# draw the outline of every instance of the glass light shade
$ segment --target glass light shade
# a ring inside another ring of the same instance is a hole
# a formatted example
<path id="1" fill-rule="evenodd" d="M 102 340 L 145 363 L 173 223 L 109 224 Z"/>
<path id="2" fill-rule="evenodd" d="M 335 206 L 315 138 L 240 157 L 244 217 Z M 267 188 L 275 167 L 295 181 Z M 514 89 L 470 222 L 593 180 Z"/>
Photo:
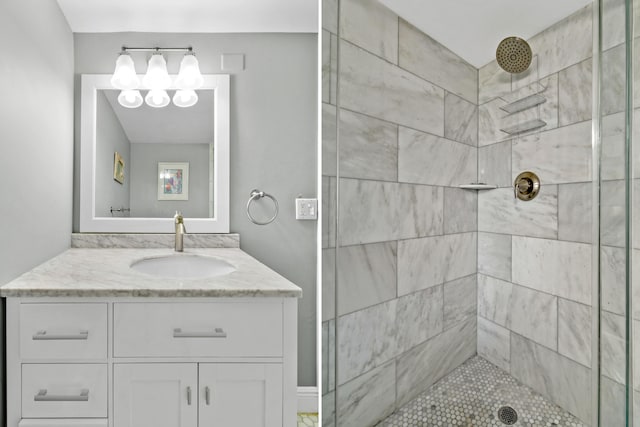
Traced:
<path id="1" fill-rule="evenodd" d="M 138 88 L 140 84 L 140 80 L 136 74 L 134 63 L 129 53 L 123 52 L 118 57 L 115 70 L 111 80 L 112 86 L 118 89 L 125 90 L 129 90 Z"/>
<path id="2" fill-rule="evenodd" d="M 139 90 L 122 90 L 118 97 L 118 101 L 120 105 L 126 108 L 136 108 L 142 105 L 143 99 Z"/>
<path id="3" fill-rule="evenodd" d="M 145 99 L 146 104 L 154 108 L 161 108 L 166 106 L 170 103 L 170 98 L 166 90 L 162 89 L 155 89 L 149 91 L 146 96 Z"/>
<path id="4" fill-rule="evenodd" d="M 179 73 L 176 80 L 176 87 L 179 89 L 187 90 L 189 89 L 193 90 L 202 87 L 203 83 L 203 78 L 200 72 L 198 61 L 193 53 L 186 53 L 181 61 Z"/>
<path id="5" fill-rule="evenodd" d="M 198 102 L 198 97 L 197 93 L 193 90 L 177 90 L 173 97 L 173 102 L 175 106 L 182 107 L 190 107 L 194 105 Z"/>
<path id="6" fill-rule="evenodd" d="M 171 79 L 168 73 L 164 57 L 159 53 L 154 53 L 149 60 L 147 72 L 143 78 L 143 83 L 145 87 L 152 90 L 159 89 L 168 89 L 171 84 Z"/>

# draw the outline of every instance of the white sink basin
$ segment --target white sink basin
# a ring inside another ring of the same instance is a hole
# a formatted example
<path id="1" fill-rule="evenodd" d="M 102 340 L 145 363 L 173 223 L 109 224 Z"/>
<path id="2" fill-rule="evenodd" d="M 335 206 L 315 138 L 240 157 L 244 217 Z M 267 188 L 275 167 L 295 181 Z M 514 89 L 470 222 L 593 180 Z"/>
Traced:
<path id="1" fill-rule="evenodd" d="M 133 263 L 130 267 L 136 271 L 160 277 L 183 278 L 190 279 L 216 277 L 228 274 L 236 270 L 234 266 L 223 260 L 211 257 L 196 255 L 177 255 L 172 255 L 141 259 Z"/>

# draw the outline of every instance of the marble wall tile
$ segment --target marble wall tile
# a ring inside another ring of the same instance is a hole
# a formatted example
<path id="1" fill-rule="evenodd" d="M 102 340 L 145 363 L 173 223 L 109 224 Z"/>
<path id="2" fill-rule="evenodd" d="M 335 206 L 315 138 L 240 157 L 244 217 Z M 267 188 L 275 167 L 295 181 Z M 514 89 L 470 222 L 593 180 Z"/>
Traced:
<path id="1" fill-rule="evenodd" d="M 323 394 L 335 390 L 335 320 L 331 320 L 322 323 L 322 344 L 321 348 L 322 354 L 322 384 Z"/>
<path id="2" fill-rule="evenodd" d="M 624 95 L 625 91 L 625 45 L 619 45 L 602 53 L 602 72 L 601 95 L 601 107 L 603 115 L 613 114 L 624 110 L 624 106 L 625 99 Z"/>
<path id="3" fill-rule="evenodd" d="M 330 82 L 330 103 L 334 105 L 338 105 L 337 98 L 338 69 L 338 38 L 335 34 L 331 34 L 330 41 L 331 45 L 330 49 L 330 69 L 331 73 Z"/>
<path id="4" fill-rule="evenodd" d="M 335 407 L 335 392 L 333 391 L 323 395 L 321 400 L 322 404 L 322 427 L 336 427 L 335 416 L 336 418 Z"/>
<path id="5" fill-rule="evenodd" d="M 523 171 L 532 171 L 539 176 L 543 184 L 579 182 L 591 181 L 591 122 L 582 122 L 576 124 L 519 138 L 512 143 L 512 179 Z"/>
<path id="6" fill-rule="evenodd" d="M 473 146 L 477 146 L 478 138 L 478 106 L 450 92 L 446 92 L 445 97 L 445 113 L 444 134 L 445 138 Z"/>
<path id="7" fill-rule="evenodd" d="M 520 381 L 542 394 L 549 397 L 555 402 L 585 422 L 590 424 L 591 418 L 591 399 L 585 399 L 585 391 L 590 390 L 591 384 L 591 373 L 590 369 L 516 334 L 511 335 L 511 374 Z"/>
<path id="8" fill-rule="evenodd" d="M 338 0 L 323 0 L 322 5 L 322 28 L 336 35 L 338 31 L 337 19 L 338 15 Z"/>
<path id="9" fill-rule="evenodd" d="M 602 377 L 600 384 L 600 389 L 599 394 L 600 396 L 601 420 L 606 420 L 606 425 L 612 427 L 626 427 L 625 404 L 625 387 L 621 384 L 611 380 L 606 377 Z"/>
<path id="10" fill-rule="evenodd" d="M 603 309 L 623 316 L 626 311 L 626 276 L 626 268 L 625 270 L 626 260 L 625 249 L 621 247 L 602 246 L 600 254 L 600 269 L 602 288 L 601 304 Z"/>
<path id="11" fill-rule="evenodd" d="M 509 330 L 490 321 L 482 317 L 477 317 L 477 348 L 478 354 L 500 368 L 508 372 L 510 371 L 510 332 Z"/>
<path id="12" fill-rule="evenodd" d="M 337 133 L 336 110 L 336 106 L 324 103 L 322 105 L 322 175 L 327 176 L 337 176 Z"/>
<path id="13" fill-rule="evenodd" d="M 478 315 L 497 324 L 505 327 L 508 325 L 511 311 L 509 306 L 513 292 L 513 284 L 509 282 L 478 274 Z"/>
<path id="14" fill-rule="evenodd" d="M 409 401 L 471 357 L 476 354 L 476 319 L 472 319 L 466 322 L 461 323 L 439 335 L 405 353 L 397 359 L 397 403 L 399 407 Z"/>
<path id="15" fill-rule="evenodd" d="M 341 247 L 337 261 L 338 271 L 338 315 L 349 313 L 396 298 L 396 282 L 397 242 L 391 242 L 382 243 Z"/>
<path id="16" fill-rule="evenodd" d="M 478 144 L 480 147 L 493 144 L 500 141 L 511 138 L 510 136 L 500 130 L 502 121 L 502 119 L 506 114 L 501 108 L 508 103 L 502 98 L 497 98 L 478 106 Z"/>
<path id="17" fill-rule="evenodd" d="M 477 221 L 478 195 L 476 191 L 472 191 L 456 188 L 444 188 L 444 234 L 450 234 L 464 232 L 477 231 Z"/>
<path id="18" fill-rule="evenodd" d="M 397 325 L 397 341 L 398 353 L 402 353 L 431 338 L 443 331 L 443 286 L 436 286 L 401 297 L 397 301 L 397 313 L 396 317 Z"/>
<path id="19" fill-rule="evenodd" d="M 600 344 L 601 354 L 601 365 L 600 367 L 602 375 L 607 377 L 621 384 L 626 383 L 626 322 L 624 317 L 603 310 L 601 318 Z"/>
<path id="20" fill-rule="evenodd" d="M 558 300 L 558 352 L 563 355 L 571 359 L 588 367 L 591 367 L 591 307 L 560 298 Z"/>
<path id="21" fill-rule="evenodd" d="M 549 185 L 543 185 L 538 195 L 535 199 L 525 202 L 514 198 L 513 188 L 501 188 L 493 190 L 480 192 L 478 196 L 478 230 L 488 232 L 551 238 L 556 238 L 558 228 L 557 205 L 557 186 Z"/>
<path id="22" fill-rule="evenodd" d="M 634 342 L 632 360 L 633 358 L 633 387 L 636 392 L 640 392 L 640 349 L 638 345 L 640 342 L 640 321 L 634 319 L 633 324 L 633 344 Z"/>
<path id="23" fill-rule="evenodd" d="M 590 243 L 592 239 L 592 199 L 593 185 L 590 183 L 576 183 L 574 184 L 563 184 L 558 186 L 558 239 L 563 240 L 578 242 Z"/>
<path id="24" fill-rule="evenodd" d="M 465 99 L 473 104 L 477 104 L 478 88 L 478 73 L 477 69 L 436 41 L 404 20 L 400 19 L 399 32 L 399 65 L 405 69 Z"/>
<path id="25" fill-rule="evenodd" d="M 480 316 L 533 340 L 538 343 L 555 350 L 557 349 L 557 299 L 553 296 L 486 276 L 479 275 L 478 284 L 478 312 Z"/>
<path id="26" fill-rule="evenodd" d="M 340 244 L 344 246 L 348 245 L 387 241 L 393 240 L 397 234 L 397 205 L 398 195 L 397 190 L 398 184 L 376 181 L 369 181 L 349 179 L 340 179 L 340 192 L 339 215 L 340 222 L 338 226 Z"/>
<path id="27" fill-rule="evenodd" d="M 489 184 L 496 185 L 500 187 L 512 187 L 512 180 L 511 161 L 512 157 L 511 148 L 511 140 L 482 147 L 478 149 L 478 181 Z"/>
<path id="28" fill-rule="evenodd" d="M 480 273 L 511 282 L 511 242 L 512 236 L 508 235 L 478 232 L 478 273 Z"/>
<path id="29" fill-rule="evenodd" d="M 336 178 L 332 177 L 322 176 L 322 183 L 322 247 L 324 248 L 335 247 L 336 239 L 336 208 L 337 182 Z"/>
<path id="30" fill-rule="evenodd" d="M 442 234 L 444 201 L 443 189 L 438 187 L 392 183 L 388 182 L 341 179 L 340 223 L 339 228 L 341 245 L 349 245 L 387 241 L 402 238 L 409 238 Z"/>
<path id="31" fill-rule="evenodd" d="M 618 113 L 602 117 L 601 134 L 601 174 L 602 180 L 622 180 L 625 176 L 625 120 L 624 113 Z M 634 131 L 635 129 L 637 115 L 634 111 Z M 634 141 L 637 140 L 634 132 Z"/>
<path id="32" fill-rule="evenodd" d="M 479 92 L 478 101 L 480 105 L 511 92 L 511 75 L 500 68 L 496 61 L 494 60 L 479 69 Z"/>
<path id="33" fill-rule="evenodd" d="M 522 285 L 554 295 L 589 305 L 591 304 L 591 246 L 587 244 L 513 236 L 512 241 L 513 266 L 512 271 L 513 282 Z"/>
<path id="34" fill-rule="evenodd" d="M 322 32 L 322 103 L 330 103 L 331 101 L 331 35 L 328 31 L 324 30 Z"/>
<path id="35" fill-rule="evenodd" d="M 563 126 L 587 120 L 591 120 L 592 114 L 592 59 L 590 58 L 563 70 L 559 72 L 559 125 Z"/>
<path id="36" fill-rule="evenodd" d="M 475 274 L 449 282 L 444 284 L 444 329 L 449 329 L 459 323 L 475 317 L 477 313 L 477 278 Z"/>
<path id="37" fill-rule="evenodd" d="M 600 223 L 601 243 L 605 245 L 621 247 L 625 246 L 625 221 L 626 217 L 625 196 L 625 182 L 621 180 L 619 181 L 605 181 L 601 183 L 601 206 Z"/>
<path id="38" fill-rule="evenodd" d="M 544 77 L 559 71 L 584 60 L 592 55 L 592 9 L 589 5 L 533 37 L 529 41 L 532 51 L 537 53 L 540 59 L 539 68 L 539 76 Z"/>
<path id="39" fill-rule="evenodd" d="M 602 5 L 603 16 L 602 17 L 602 26 L 603 30 L 601 34 L 602 40 L 602 48 L 605 50 L 618 45 L 625 41 L 625 0 L 603 0 Z M 636 16 L 638 12 L 634 10 Z M 636 33 L 638 32 L 636 28 Z"/>
<path id="40" fill-rule="evenodd" d="M 399 131 L 399 164 L 398 177 L 400 182 L 407 182 L 446 186 L 455 186 L 466 183 L 475 182 L 477 174 L 477 150 L 473 147 L 433 135 L 402 127 Z"/>
<path id="41" fill-rule="evenodd" d="M 339 427 L 356 427 L 371 426 L 385 418 L 395 410 L 396 393 L 394 392 L 396 387 L 396 369 L 395 362 L 391 361 L 337 388 L 337 418 Z"/>
<path id="42" fill-rule="evenodd" d="M 398 198 L 397 213 L 397 234 L 394 236 L 399 239 L 403 239 L 436 235 L 442 234 L 444 221 L 444 189 L 440 187 L 422 185 L 404 184 L 397 184 L 396 190 Z"/>
<path id="43" fill-rule="evenodd" d="M 476 265 L 477 237 L 475 232 L 398 241 L 398 295 L 404 295 L 476 273 Z"/>
<path id="44" fill-rule="evenodd" d="M 398 352 L 397 345 L 397 328 L 396 323 L 397 299 L 343 316 L 338 318 L 337 326 L 338 372 L 338 385 L 341 385 L 354 378 L 374 368 L 382 365 L 396 356 Z"/>
<path id="45" fill-rule="evenodd" d="M 335 255 L 336 251 L 334 247 L 327 249 L 322 249 L 322 321 L 326 321 L 335 318 L 335 286 L 336 270 Z"/>
<path id="46" fill-rule="evenodd" d="M 444 90 L 347 42 L 341 42 L 340 55 L 340 107 L 441 136 L 444 134 Z"/>
<path id="47" fill-rule="evenodd" d="M 398 16 L 379 2 L 372 2 L 368 0 L 343 0 L 339 1 L 340 9 L 340 37 L 358 46 L 395 64 L 398 64 Z"/>
<path id="48" fill-rule="evenodd" d="M 339 160 L 341 177 L 381 180 L 388 181 L 397 181 L 398 173 L 398 129 L 397 125 L 341 109 L 340 114 L 340 135 Z"/>

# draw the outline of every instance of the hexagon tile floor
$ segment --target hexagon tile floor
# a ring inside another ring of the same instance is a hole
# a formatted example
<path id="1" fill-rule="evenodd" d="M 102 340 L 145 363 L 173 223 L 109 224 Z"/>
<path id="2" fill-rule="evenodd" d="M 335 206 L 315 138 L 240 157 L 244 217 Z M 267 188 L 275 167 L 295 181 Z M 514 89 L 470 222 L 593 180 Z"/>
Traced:
<path id="1" fill-rule="evenodd" d="M 318 425 L 318 414 L 316 413 L 298 413 L 298 421 L 297 423 L 298 427 L 317 427 Z"/>
<path id="2" fill-rule="evenodd" d="M 572 427 L 586 427 L 578 419 L 524 385 L 508 374 L 477 355 L 467 361 L 429 389 L 377 425 L 381 427 L 483 426 L 498 426 L 511 425 L 531 427 L 549 427 L 553 426 Z M 509 406 L 516 410 L 517 418 L 515 422 L 501 422 L 498 413 L 503 406 Z"/>

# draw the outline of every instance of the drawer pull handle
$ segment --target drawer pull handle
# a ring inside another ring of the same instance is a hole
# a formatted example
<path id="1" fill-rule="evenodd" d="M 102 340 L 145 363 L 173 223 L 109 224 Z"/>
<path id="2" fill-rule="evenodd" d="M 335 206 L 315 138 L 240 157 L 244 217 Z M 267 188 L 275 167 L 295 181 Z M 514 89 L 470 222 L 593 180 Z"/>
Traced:
<path id="1" fill-rule="evenodd" d="M 187 387 L 187 404 L 190 405 L 191 405 L 192 399 L 191 386 Z"/>
<path id="2" fill-rule="evenodd" d="M 46 389 L 41 389 L 34 397 L 34 401 L 47 402 L 74 402 L 89 401 L 89 389 L 82 389 L 80 395 L 74 395 L 70 396 L 66 395 L 48 395 Z"/>
<path id="3" fill-rule="evenodd" d="M 227 333 L 221 328 L 217 328 L 212 332 L 185 332 L 180 328 L 175 328 L 173 332 L 173 337 L 176 338 L 227 338 Z"/>
<path id="4" fill-rule="evenodd" d="M 72 334 L 48 334 L 46 330 L 42 330 L 34 334 L 32 338 L 34 340 L 87 340 L 89 332 L 87 331 L 81 331 L 75 334 L 71 333 Z"/>
<path id="5" fill-rule="evenodd" d="M 207 385 L 207 387 L 205 387 L 205 399 L 206 405 L 210 405 L 210 389 Z"/>

